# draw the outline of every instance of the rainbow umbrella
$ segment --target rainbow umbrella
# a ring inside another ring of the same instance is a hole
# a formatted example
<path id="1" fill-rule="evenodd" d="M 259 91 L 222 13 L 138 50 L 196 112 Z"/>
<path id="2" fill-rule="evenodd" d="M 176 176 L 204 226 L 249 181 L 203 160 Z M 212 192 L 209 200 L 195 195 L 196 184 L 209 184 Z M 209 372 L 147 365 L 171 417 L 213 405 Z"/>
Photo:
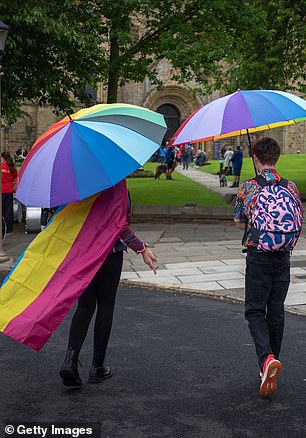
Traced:
<path id="1" fill-rule="evenodd" d="M 293 124 L 306 120 L 306 101 L 299 97 L 287 92 L 272 90 L 239 90 L 234 93 L 218 99 L 202 107 L 189 116 L 172 137 L 170 144 L 175 145 L 220 139 L 238 135 L 247 134 L 250 142 L 249 134 L 255 132 Z"/>
<path id="2" fill-rule="evenodd" d="M 158 148 L 167 129 L 163 116 L 148 109 L 126 104 L 100 104 L 79 111 L 66 117 L 61 121 L 51 126 L 35 143 L 24 161 L 20 173 L 20 181 L 15 197 L 26 206 L 47 207 L 53 207 L 81 200 L 115 185 L 129 174 L 143 165 Z"/>

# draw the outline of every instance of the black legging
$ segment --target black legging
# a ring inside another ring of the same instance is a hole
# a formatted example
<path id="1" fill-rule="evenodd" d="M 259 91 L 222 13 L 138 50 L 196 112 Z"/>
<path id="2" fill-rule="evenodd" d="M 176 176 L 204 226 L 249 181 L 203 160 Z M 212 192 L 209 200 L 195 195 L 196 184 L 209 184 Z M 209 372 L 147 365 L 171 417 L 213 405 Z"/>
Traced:
<path id="1" fill-rule="evenodd" d="M 2 193 L 2 214 L 5 220 L 7 228 L 7 233 L 9 233 L 13 232 L 13 193 Z"/>
<path id="2" fill-rule="evenodd" d="M 94 347 L 93 362 L 98 365 L 102 366 L 104 361 L 106 351 L 111 330 L 117 289 L 119 284 L 123 260 L 123 252 L 110 253 L 87 288 L 79 299 L 77 308 L 72 320 L 71 324 L 68 347 L 76 351 L 80 351 L 84 341 L 93 315 L 97 304 L 97 310 L 94 331 Z"/>

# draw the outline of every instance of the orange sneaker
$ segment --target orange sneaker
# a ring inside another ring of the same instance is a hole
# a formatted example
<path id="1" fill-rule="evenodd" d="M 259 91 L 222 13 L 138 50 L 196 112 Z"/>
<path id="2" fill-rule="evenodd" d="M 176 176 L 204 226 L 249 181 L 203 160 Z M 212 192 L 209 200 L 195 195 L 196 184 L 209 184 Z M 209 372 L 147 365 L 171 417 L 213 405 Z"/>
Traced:
<path id="1" fill-rule="evenodd" d="M 260 389 L 260 394 L 262 398 L 268 398 L 272 396 L 277 390 L 277 378 L 281 370 L 282 366 L 280 361 L 276 359 L 273 354 L 269 354 L 266 359 L 263 366 L 262 373 L 262 379 Z"/>

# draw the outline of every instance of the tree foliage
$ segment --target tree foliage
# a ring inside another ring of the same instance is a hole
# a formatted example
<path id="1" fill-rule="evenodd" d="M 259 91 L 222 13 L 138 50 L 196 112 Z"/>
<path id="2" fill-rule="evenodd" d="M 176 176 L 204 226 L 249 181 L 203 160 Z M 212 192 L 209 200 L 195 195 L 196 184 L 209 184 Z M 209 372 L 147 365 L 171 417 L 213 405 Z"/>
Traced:
<path id="1" fill-rule="evenodd" d="M 1 20 L 10 26 L 10 30 L 5 59 L 3 83 L 3 112 L 8 120 L 14 120 L 22 102 L 31 101 L 42 105 L 48 103 L 60 111 L 72 108 L 75 95 L 85 101 L 84 84 L 93 86 L 100 81 L 108 85 L 108 103 L 117 101 L 117 87 L 131 81 L 143 81 L 146 76 L 157 86 L 162 85 L 158 72 L 158 61 L 168 59 L 173 65 L 173 79 L 183 83 L 195 79 L 203 93 L 222 88 L 232 92 L 238 83 L 241 88 L 288 88 L 295 81 L 295 86 L 301 90 L 305 87 L 305 0 L 173 0 L 50 0 L 46 1 L 40 0 L 0 0 Z"/>
<path id="2" fill-rule="evenodd" d="M 173 80 L 184 82 L 194 79 L 199 83 L 206 92 L 221 87 L 224 77 L 224 66 L 227 61 L 234 58 L 234 52 L 237 47 L 236 41 L 242 32 L 246 32 L 254 22 L 253 16 L 256 12 L 253 5 L 247 1 L 235 0 L 146 0 L 128 0 L 118 2 L 110 0 L 96 0 L 95 5 L 100 15 L 104 17 L 105 40 L 109 35 L 110 51 L 109 57 L 108 98 L 109 103 L 117 100 L 118 83 L 122 85 L 129 80 L 142 81 L 147 75 L 153 83 L 160 84 L 157 72 L 158 61 L 165 59 L 169 60 L 174 68 Z"/>
<path id="3" fill-rule="evenodd" d="M 2 80 L 2 111 L 8 121 L 12 121 L 19 115 L 21 102 L 31 101 L 41 105 L 49 104 L 62 111 L 72 108 L 73 95 L 80 95 L 84 99 L 84 84 L 94 85 L 101 70 L 100 63 L 104 58 L 98 33 L 97 17 L 91 13 L 88 2 L 77 2 L 73 0 L 50 0 L 46 1 L 38 0 L 28 0 L 24 1 L 14 0 L 0 0 L 1 20 L 10 26 L 7 41 L 6 53 L 4 59 L 4 74 Z"/>
<path id="4" fill-rule="evenodd" d="M 257 0 L 256 7 L 255 27 L 244 33 L 238 42 L 240 55 L 236 60 L 236 66 L 233 70 L 233 75 L 237 76 L 241 88 L 289 89 L 298 91 L 306 95 L 306 5 L 305 0 Z"/>

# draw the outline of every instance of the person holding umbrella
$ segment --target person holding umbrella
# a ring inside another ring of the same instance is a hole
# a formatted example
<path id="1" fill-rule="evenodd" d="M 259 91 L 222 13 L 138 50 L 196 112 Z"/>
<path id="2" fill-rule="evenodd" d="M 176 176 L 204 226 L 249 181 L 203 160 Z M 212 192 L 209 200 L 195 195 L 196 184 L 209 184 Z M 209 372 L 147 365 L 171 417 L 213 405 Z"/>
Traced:
<path id="1" fill-rule="evenodd" d="M 141 254 L 144 262 L 152 269 L 155 274 L 158 267 L 156 264 L 157 260 L 152 251 L 148 248 L 146 243 L 141 241 L 133 232 L 130 227 L 131 211 L 129 202 L 126 224 L 110 253 L 86 289 L 78 300 L 78 305 L 71 323 L 68 345 L 65 361 L 60 370 L 60 375 L 65 386 L 76 387 L 80 387 L 82 383 L 78 370 L 78 358 L 96 307 L 97 311 L 95 319 L 94 334 L 94 345 L 92 366 L 89 374 L 88 383 L 99 383 L 112 377 L 112 372 L 110 367 L 104 364 L 105 355 L 111 331 L 116 295 L 121 273 L 123 260 L 123 251 L 130 247 L 136 254 Z"/>
<path id="2" fill-rule="evenodd" d="M 159 146 L 167 129 L 164 117 L 145 108 L 120 103 L 114 104 L 101 104 L 81 110 L 52 125 L 33 145 L 22 166 L 16 198 L 26 206 L 39 206 L 43 208 L 59 207 L 46 227 L 31 243 L 2 284 L 1 291 L 3 299 L 0 304 L 0 332 L 39 352 L 78 299 L 78 306 L 72 322 L 66 358 L 60 373 L 66 386 L 80 386 L 81 382 L 77 370 L 78 356 L 96 306 L 98 307 L 95 330 L 93 366 L 90 373 L 90 382 L 95 383 L 110 377 L 112 373 L 103 363 L 111 328 L 117 288 L 121 272 L 123 251 L 128 247 L 142 255 L 144 262 L 156 272 L 156 258 L 146 244 L 137 238 L 130 228 L 130 209 L 125 177 L 146 163 Z M 109 167 L 109 159 L 117 165 Z"/>
<path id="3" fill-rule="evenodd" d="M 243 242 L 247 255 L 246 262 L 245 291 L 245 317 L 249 324 L 249 329 L 255 345 L 261 376 L 260 394 L 262 398 L 271 397 L 277 390 L 277 379 L 282 367 L 279 359 L 284 327 L 284 305 L 290 282 L 290 254 L 299 236 L 302 225 L 303 211 L 299 193 L 294 183 L 284 179 L 276 172 L 275 165 L 280 155 L 280 148 L 277 142 L 268 136 L 254 143 L 251 150 L 255 167 L 258 173 L 256 177 L 243 182 L 238 191 L 235 208 L 235 221 L 239 229 L 245 230 Z"/>

